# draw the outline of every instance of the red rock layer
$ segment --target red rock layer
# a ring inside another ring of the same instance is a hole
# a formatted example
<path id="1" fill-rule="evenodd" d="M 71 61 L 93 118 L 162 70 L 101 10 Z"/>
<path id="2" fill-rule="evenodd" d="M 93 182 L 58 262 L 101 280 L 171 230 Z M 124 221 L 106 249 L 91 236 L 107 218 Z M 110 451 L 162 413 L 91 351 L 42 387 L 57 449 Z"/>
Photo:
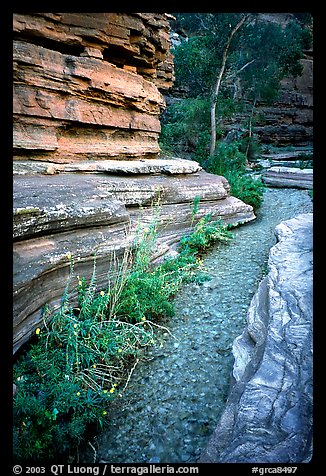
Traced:
<path id="1" fill-rule="evenodd" d="M 159 116 L 166 104 L 158 88 L 167 90 L 173 83 L 173 65 L 170 51 L 168 14 L 72 13 L 41 13 L 37 14 L 14 14 L 14 93 L 13 97 L 14 127 L 14 159 L 28 159 L 64 163 L 80 160 L 116 158 L 156 157 L 159 151 L 158 140 L 160 129 Z"/>

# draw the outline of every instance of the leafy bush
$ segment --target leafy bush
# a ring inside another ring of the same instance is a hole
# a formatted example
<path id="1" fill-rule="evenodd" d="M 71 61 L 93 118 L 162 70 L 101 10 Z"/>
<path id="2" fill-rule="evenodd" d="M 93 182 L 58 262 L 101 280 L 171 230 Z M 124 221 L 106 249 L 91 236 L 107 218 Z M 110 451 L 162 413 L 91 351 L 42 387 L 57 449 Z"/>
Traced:
<path id="1" fill-rule="evenodd" d="M 224 175 L 227 179 L 229 183 L 230 187 L 230 193 L 234 196 L 240 199 L 247 204 L 251 205 L 256 211 L 259 208 L 263 199 L 263 195 L 265 187 L 260 177 L 259 179 L 254 179 L 248 175 L 241 175 L 234 171 L 229 171 L 224 173 Z"/>
<path id="2" fill-rule="evenodd" d="M 162 128 L 160 136 L 160 147 L 164 153 L 178 153 L 179 149 L 183 151 L 186 150 L 195 150 L 198 139 L 201 135 L 209 126 L 209 102 L 203 98 L 179 99 L 168 107 L 162 116 L 161 120 Z"/>
<path id="3" fill-rule="evenodd" d="M 220 175 L 224 175 L 227 171 L 231 170 L 240 173 L 245 171 L 245 165 L 247 160 L 245 154 L 240 151 L 240 141 L 234 141 L 230 143 L 227 143 L 221 140 L 217 145 L 215 154 L 210 159 L 208 170 L 210 173 L 214 173 Z"/>
<path id="4" fill-rule="evenodd" d="M 69 290 L 75 277 L 73 272 L 74 260 L 70 256 L 70 275 L 59 310 L 52 312 L 47 306 L 44 311 L 43 328 L 38 328 L 29 349 L 15 362 L 13 374 L 17 390 L 14 400 L 14 456 L 17 461 L 34 461 L 66 459 L 69 452 L 74 453 L 89 430 L 95 431 L 105 425 L 110 401 L 126 388 L 131 374 L 140 357 L 140 350 L 154 343 L 156 327 L 161 327 L 155 320 L 174 314 L 172 298 L 183 283 L 197 279 L 202 280 L 200 255 L 215 241 L 225 241 L 231 237 L 230 233 L 221 222 L 211 222 L 208 216 L 203 218 L 194 226 L 193 233 L 181 240 L 178 257 L 164 261 L 161 265 L 154 267 L 150 265 L 151 255 L 156 238 L 156 227 L 155 223 L 137 235 L 134 252 L 128 249 L 120 263 L 114 270 L 115 280 L 108 283 L 107 289 L 98 291 L 96 283 L 96 260 L 90 282 L 77 276 L 77 303 L 72 300 Z M 198 209 L 200 200 L 195 200 L 193 212 L 193 222 Z"/>
<path id="5" fill-rule="evenodd" d="M 116 300 L 119 294 L 122 276 L 117 280 L 115 285 L 105 291 L 97 292 L 95 284 L 95 266 L 93 277 L 88 286 L 84 279 L 78 281 L 78 308 L 65 295 L 60 309 L 48 320 L 44 315 L 44 328 L 36 330 L 38 341 L 32 345 L 28 353 L 19 359 L 14 368 L 14 380 L 19 388 L 14 400 L 15 440 L 15 455 L 18 460 L 39 460 L 57 457 L 79 444 L 89 424 L 95 424 L 98 428 L 104 424 L 109 402 L 125 381 L 125 371 L 129 364 L 135 360 L 139 348 L 149 345 L 153 338 L 153 326 L 143 320 L 139 324 L 132 325 L 123 321 L 115 314 Z"/>
<path id="6" fill-rule="evenodd" d="M 195 226 L 192 234 L 181 238 L 179 248 L 179 252 L 196 256 L 200 256 L 214 243 L 218 241 L 221 242 L 227 242 L 231 238 L 232 234 L 222 222 L 221 220 L 211 221 L 211 214 L 208 214 L 199 220 Z"/>
<path id="7" fill-rule="evenodd" d="M 214 156 L 210 158 L 210 163 L 208 169 L 209 172 L 224 176 L 228 180 L 230 187 L 230 193 L 244 202 L 252 206 L 256 210 L 261 204 L 265 187 L 260 178 L 256 180 L 249 176 L 244 174 L 246 170 L 246 155 L 242 152 L 244 145 L 242 141 L 234 141 L 231 143 L 219 142 Z"/>

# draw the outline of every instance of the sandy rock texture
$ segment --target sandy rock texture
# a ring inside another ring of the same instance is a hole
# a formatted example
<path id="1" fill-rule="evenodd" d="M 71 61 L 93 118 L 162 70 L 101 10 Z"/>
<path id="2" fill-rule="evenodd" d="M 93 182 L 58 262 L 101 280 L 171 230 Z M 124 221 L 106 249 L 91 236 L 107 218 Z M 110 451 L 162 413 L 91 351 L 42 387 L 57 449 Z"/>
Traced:
<path id="1" fill-rule="evenodd" d="M 160 130 L 159 116 L 166 105 L 161 93 L 173 85 L 173 65 L 169 37 L 169 15 L 162 13 L 27 13 L 13 15 L 13 29 L 14 33 L 13 54 L 14 89 L 13 96 L 14 128 L 14 159 L 40 160 L 66 164 L 73 161 L 115 158 L 155 158 L 159 152 L 158 137 Z"/>

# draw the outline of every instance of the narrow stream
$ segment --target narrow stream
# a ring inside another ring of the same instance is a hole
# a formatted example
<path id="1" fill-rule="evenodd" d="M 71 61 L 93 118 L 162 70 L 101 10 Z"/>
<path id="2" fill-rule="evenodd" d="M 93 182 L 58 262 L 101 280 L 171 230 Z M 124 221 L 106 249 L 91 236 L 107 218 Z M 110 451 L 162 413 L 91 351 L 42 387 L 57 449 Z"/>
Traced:
<path id="1" fill-rule="evenodd" d="M 229 244 L 218 244 L 211 250 L 203 262 L 212 279 L 200 285 L 193 283 L 185 286 L 175 299 L 176 315 L 166 324 L 175 338 L 164 332 L 146 355 L 146 360 L 137 366 L 123 395 L 113 403 L 109 417 L 109 428 L 93 442 L 97 461 L 116 463 L 196 463 L 217 423 L 227 397 L 233 360 L 232 351 L 232 342 L 242 331 L 245 325 L 247 309 L 261 279 L 266 271 L 269 250 L 275 243 L 274 228 L 280 222 L 300 214 L 312 211 L 312 203 L 307 191 L 291 189 L 266 189 L 264 200 L 255 221 L 234 229 L 234 237 Z M 84 462 L 92 462 L 95 453 L 91 450 L 83 455 Z"/>

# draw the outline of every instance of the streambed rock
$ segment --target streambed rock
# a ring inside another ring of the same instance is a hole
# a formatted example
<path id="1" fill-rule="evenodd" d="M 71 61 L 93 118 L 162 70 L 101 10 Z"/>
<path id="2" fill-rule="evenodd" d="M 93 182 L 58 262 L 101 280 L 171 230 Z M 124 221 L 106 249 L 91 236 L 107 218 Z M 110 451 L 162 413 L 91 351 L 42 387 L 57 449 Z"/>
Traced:
<path id="1" fill-rule="evenodd" d="M 269 186 L 276 187 L 292 187 L 306 189 L 313 189 L 313 169 L 302 169 L 294 167 L 278 166 L 274 166 L 265 171 L 262 178 L 264 183 Z"/>
<path id="2" fill-rule="evenodd" d="M 277 244 L 271 248 L 269 259 L 269 273 L 262 281 L 251 303 L 247 316 L 248 325 L 242 334 L 235 341 L 233 347 L 235 362 L 233 370 L 234 382 L 225 409 L 219 421 L 218 425 L 201 457 L 201 462 L 293 463 L 308 462 L 312 454 L 312 213 L 307 213 L 281 223 L 276 228 Z"/>

